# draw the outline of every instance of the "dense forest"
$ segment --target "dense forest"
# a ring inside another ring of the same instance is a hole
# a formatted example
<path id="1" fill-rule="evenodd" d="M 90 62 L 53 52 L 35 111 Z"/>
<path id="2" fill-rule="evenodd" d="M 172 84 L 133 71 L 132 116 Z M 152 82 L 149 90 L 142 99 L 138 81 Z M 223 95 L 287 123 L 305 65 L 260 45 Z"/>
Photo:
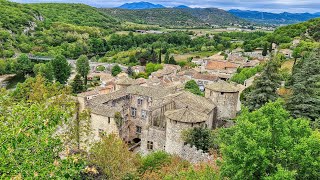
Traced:
<path id="1" fill-rule="evenodd" d="M 121 20 L 144 24 L 159 25 L 165 27 L 173 27 L 180 28 L 184 27 L 195 28 L 203 27 L 207 28 L 216 25 L 223 26 L 235 24 L 250 24 L 243 20 L 238 18 L 223 10 L 214 8 L 208 8 L 204 9 L 196 8 L 193 9 L 189 8 L 162 8 L 160 9 L 151 9 L 137 10 L 115 9 L 100 9 L 105 13 L 109 15 L 117 18 Z"/>

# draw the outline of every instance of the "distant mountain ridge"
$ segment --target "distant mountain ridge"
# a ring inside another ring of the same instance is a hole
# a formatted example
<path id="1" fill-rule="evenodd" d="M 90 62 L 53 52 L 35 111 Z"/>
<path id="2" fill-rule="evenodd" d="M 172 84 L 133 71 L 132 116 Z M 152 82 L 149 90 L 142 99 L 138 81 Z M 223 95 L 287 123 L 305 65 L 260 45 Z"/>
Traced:
<path id="1" fill-rule="evenodd" d="M 159 4 L 155 4 L 147 2 L 142 2 L 144 1 L 140 2 L 127 3 L 120 6 L 117 8 L 124 9 L 136 10 L 141 9 L 150 9 L 161 8 L 165 8 L 165 6 Z"/>
<path id="2" fill-rule="evenodd" d="M 171 8 L 149 9 L 141 9 L 135 10 L 131 9 L 109 8 L 102 8 L 101 11 L 112 17 L 122 20 L 141 24 L 158 25 L 165 27 L 209 27 L 217 25 L 219 26 L 223 26 L 235 24 L 248 24 L 248 22 L 229 13 L 221 9 L 213 8 Z"/>
<path id="3" fill-rule="evenodd" d="M 186 9 L 191 8 L 185 5 L 180 5 L 173 8 L 182 9 Z"/>
<path id="4" fill-rule="evenodd" d="M 233 9 L 228 11 L 230 13 L 240 18 L 246 19 L 246 20 L 258 23 L 271 24 L 292 24 L 307 21 L 314 18 L 320 17 L 320 13 L 313 13 L 315 14 L 307 13 L 291 13 L 287 12 L 279 13 L 274 13 L 257 11 L 243 10 Z"/>

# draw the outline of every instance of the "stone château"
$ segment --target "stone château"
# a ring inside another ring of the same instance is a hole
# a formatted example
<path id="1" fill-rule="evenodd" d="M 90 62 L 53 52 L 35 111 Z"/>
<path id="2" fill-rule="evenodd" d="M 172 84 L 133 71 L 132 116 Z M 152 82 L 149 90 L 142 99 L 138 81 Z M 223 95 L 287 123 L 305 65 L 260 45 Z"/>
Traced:
<path id="1" fill-rule="evenodd" d="M 223 81 L 219 81 L 205 86 L 205 97 L 198 96 L 186 91 L 178 91 L 173 88 L 169 89 L 134 85 L 124 87 L 119 90 L 109 94 L 99 95 L 91 99 L 81 99 L 85 107 L 91 110 L 91 121 L 94 134 L 93 140 L 99 140 L 101 133 L 107 134 L 114 133 L 119 134 L 122 139 L 127 142 L 134 142 L 140 144 L 140 152 L 145 155 L 151 151 L 162 150 L 172 154 L 176 154 L 180 155 L 183 153 L 185 144 L 180 134 L 187 129 L 200 126 L 214 129 L 223 125 L 225 120 L 232 119 L 236 117 L 239 92 L 235 85 Z"/>

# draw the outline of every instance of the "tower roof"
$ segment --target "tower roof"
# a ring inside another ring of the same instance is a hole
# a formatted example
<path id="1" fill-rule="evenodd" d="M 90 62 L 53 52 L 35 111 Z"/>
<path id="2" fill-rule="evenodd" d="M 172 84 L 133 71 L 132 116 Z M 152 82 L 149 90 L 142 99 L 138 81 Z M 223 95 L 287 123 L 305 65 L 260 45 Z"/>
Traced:
<path id="1" fill-rule="evenodd" d="M 170 119 L 173 120 L 186 123 L 195 123 L 204 122 L 208 120 L 208 115 L 197 111 L 191 110 L 191 109 L 187 107 L 188 108 L 184 108 L 176 110 L 169 111 L 165 112 L 165 116 Z"/>
<path id="2" fill-rule="evenodd" d="M 206 88 L 214 91 L 221 92 L 239 92 L 239 89 L 233 84 L 232 84 L 225 81 L 221 81 L 220 79 L 220 81 L 209 84 L 206 86 L 204 87 Z"/>

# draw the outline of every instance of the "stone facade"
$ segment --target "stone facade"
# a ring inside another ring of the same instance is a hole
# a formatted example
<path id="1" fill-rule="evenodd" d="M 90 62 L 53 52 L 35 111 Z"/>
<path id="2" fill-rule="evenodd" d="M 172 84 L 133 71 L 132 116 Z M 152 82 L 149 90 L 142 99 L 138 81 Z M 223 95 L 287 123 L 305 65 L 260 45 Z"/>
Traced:
<path id="1" fill-rule="evenodd" d="M 157 88 L 133 85 L 121 89 L 113 93 L 98 96 L 92 99 L 85 100 L 85 107 L 91 109 L 91 117 L 92 127 L 95 136 L 94 140 L 99 140 L 99 134 L 103 134 L 118 133 L 123 140 L 127 142 L 141 142 L 140 151 L 143 154 L 148 154 L 149 152 L 162 150 L 172 154 L 183 156 L 191 151 L 186 148 L 181 135 L 182 131 L 195 127 L 206 127 L 213 129 L 217 127 L 222 119 L 227 118 L 234 118 L 236 112 L 237 102 L 233 98 L 238 101 L 238 93 L 230 92 L 224 94 L 211 90 L 215 88 L 206 88 L 206 98 L 195 95 L 189 92 L 183 91 L 177 92 L 171 89 Z M 117 124 L 115 117 L 116 112 L 120 114 L 122 120 L 121 125 Z"/>

